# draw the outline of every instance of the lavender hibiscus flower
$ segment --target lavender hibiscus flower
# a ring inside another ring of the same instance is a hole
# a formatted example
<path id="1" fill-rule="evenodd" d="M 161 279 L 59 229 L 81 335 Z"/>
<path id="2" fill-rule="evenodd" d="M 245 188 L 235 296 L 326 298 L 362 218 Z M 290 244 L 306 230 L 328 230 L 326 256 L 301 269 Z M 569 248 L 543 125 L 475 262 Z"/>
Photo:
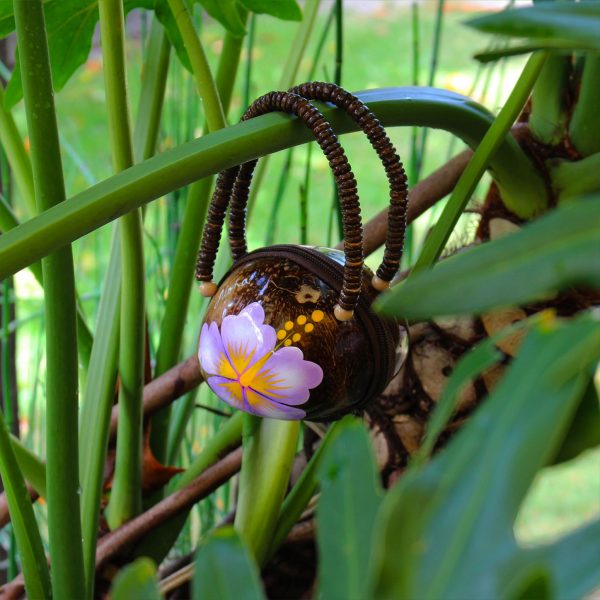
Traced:
<path id="1" fill-rule="evenodd" d="M 237 315 L 231 315 L 224 318 L 220 330 L 216 323 L 204 324 L 202 328 L 198 353 L 200 364 L 207 378 L 207 383 L 220 398 L 232 406 L 259 416 L 289 420 L 302 419 L 306 411 L 296 407 L 308 401 L 309 390 L 319 385 L 324 377 L 321 367 L 313 362 L 304 360 L 302 350 L 291 345 L 291 340 L 283 339 L 272 326 L 264 324 L 265 315 L 262 306 L 256 302 L 247 306 Z"/>

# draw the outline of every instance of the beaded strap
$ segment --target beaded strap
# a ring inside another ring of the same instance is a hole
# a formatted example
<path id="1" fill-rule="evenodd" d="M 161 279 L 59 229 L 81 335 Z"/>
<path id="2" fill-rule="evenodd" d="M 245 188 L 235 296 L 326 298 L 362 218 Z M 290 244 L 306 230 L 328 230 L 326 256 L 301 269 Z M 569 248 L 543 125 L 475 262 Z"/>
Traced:
<path id="1" fill-rule="evenodd" d="M 381 123 L 362 101 L 352 94 L 337 85 L 323 82 L 308 82 L 288 90 L 309 100 L 317 100 L 329 102 L 344 110 L 360 127 L 377 153 L 384 167 L 389 182 L 390 196 L 390 203 L 388 215 L 388 225 L 383 260 L 377 270 L 373 285 L 380 290 L 385 289 L 399 270 L 402 256 L 407 217 L 408 201 L 407 177 L 401 160 Z"/>
<path id="2" fill-rule="evenodd" d="M 336 180 L 342 216 L 345 260 L 342 288 L 336 309 L 337 319 L 346 320 L 352 316 L 361 290 L 363 259 L 362 224 L 356 182 L 347 158 L 330 125 L 319 111 L 306 99 L 296 94 L 285 92 L 271 92 L 256 100 L 245 113 L 241 120 L 246 120 L 274 111 L 281 111 L 294 114 L 310 128 L 329 163 Z M 233 205 L 231 210 L 229 235 L 234 261 L 246 254 L 245 229 L 245 216 L 249 186 L 257 159 L 240 166 L 225 170 L 219 174 L 214 194 L 209 207 L 203 238 L 196 269 L 196 279 L 204 282 L 206 294 L 211 295 L 217 288 L 212 282 L 212 273 L 222 230 L 225 215 L 230 196 Z"/>

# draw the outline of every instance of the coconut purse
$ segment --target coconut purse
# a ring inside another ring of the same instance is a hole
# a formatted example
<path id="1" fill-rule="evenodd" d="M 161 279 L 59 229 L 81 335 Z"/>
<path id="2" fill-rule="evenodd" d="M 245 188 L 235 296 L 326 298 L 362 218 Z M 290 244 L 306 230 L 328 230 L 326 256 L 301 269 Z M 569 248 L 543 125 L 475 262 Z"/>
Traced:
<path id="1" fill-rule="evenodd" d="M 248 252 L 245 235 L 245 217 L 250 185 L 257 159 L 220 172 L 208 212 L 196 269 L 202 295 L 212 297 L 201 330 L 198 355 L 202 374 L 214 393 L 231 406 L 262 417 L 329 421 L 360 409 L 379 395 L 400 366 L 399 327 L 395 321 L 385 320 L 371 310 L 371 304 L 380 291 L 386 289 L 399 268 L 406 222 L 407 198 L 406 178 L 402 163 L 379 121 L 357 97 L 329 83 L 308 83 L 284 92 L 271 92 L 255 100 L 241 119 L 245 120 L 277 110 L 296 115 L 312 131 L 333 172 L 338 190 L 344 234 L 344 251 L 320 247 L 277 245 Z M 356 182 L 345 153 L 330 125 L 310 100 L 328 101 L 344 110 L 364 131 L 384 166 L 390 184 L 390 205 L 387 237 L 383 260 L 375 275 L 364 265 L 361 216 Z M 216 286 L 212 274 L 227 209 L 229 209 L 229 240 L 234 264 Z"/>

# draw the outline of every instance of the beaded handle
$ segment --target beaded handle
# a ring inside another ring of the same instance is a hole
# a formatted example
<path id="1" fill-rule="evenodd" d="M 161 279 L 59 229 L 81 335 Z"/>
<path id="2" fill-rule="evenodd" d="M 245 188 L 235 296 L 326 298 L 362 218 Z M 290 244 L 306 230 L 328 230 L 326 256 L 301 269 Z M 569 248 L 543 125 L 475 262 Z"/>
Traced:
<path id="1" fill-rule="evenodd" d="M 306 99 L 296 94 L 285 92 L 271 92 L 259 98 L 251 105 L 242 118 L 246 120 L 274 111 L 282 111 L 296 115 L 311 129 L 319 145 L 327 158 L 336 180 L 342 215 L 345 260 L 342 289 L 334 313 L 337 319 L 342 321 L 351 319 L 361 290 L 363 259 L 362 224 L 356 182 L 345 153 L 330 125 L 319 111 Z M 196 269 L 196 278 L 203 282 L 200 292 L 206 296 L 212 296 L 217 288 L 212 280 L 214 264 L 227 208 L 230 198 L 235 205 L 230 215 L 230 228 L 229 235 L 234 261 L 246 254 L 245 229 L 245 213 L 250 183 L 257 159 L 226 170 L 219 174 L 208 213 Z"/>
<path id="2" fill-rule="evenodd" d="M 289 89 L 289 92 L 310 100 L 317 100 L 330 102 L 343 110 L 356 122 L 366 135 L 384 166 L 389 183 L 390 193 L 390 205 L 388 215 L 388 226 L 383 260 L 372 280 L 373 287 L 380 292 L 386 289 L 399 269 L 403 250 L 408 202 L 407 178 L 401 161 L 383 126 L 375 116 L 361 100 L 337 85 L 323 82 L 309 82 Z M 229 219 L 230 242 L 236 259 L 244 255 L 247 251 L 245 235 L 245 211 L 252 172 L 256 163 L 242 166 L 235 184 L 231 201 Z"/>
<path id="3" fill-rule="evenodd" d="M 382 163 L 389 181 L 390 203 L 388 214 L 388 225 L 383 259 L 372 281 L 373 287 L 379 291 L 386 290 L 399 269 L 402 256 L 407 219 L 408 199 L 407 177 L 401 160 L 381 123 L 365 104 L 355 96 L 337 85 L 323 82 L 308 82 L 288 90 L 309 100 L 317 100 L 329 102 L 345 111 L 359 126 L 366 135 Z"/>

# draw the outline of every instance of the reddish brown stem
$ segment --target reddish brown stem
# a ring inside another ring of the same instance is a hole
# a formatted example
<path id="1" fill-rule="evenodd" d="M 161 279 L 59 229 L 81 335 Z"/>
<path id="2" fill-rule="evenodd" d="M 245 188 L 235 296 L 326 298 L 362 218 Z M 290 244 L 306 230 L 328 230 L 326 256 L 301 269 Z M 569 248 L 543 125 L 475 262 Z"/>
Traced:
<path id="1" fill-rule="evenodd" d="M 96 569 L 101 570 L 113 558 L 140 540 L 149 532 L 179 513 L 188 509 L 200 500 L 207 496 L 231 478 L 241 468 L 242 450 L 238 448 L 210 467 L 198 477 L 185 487 L 169 496 L 148 510 L 107 535 L 101 538 L 98 544 L 96 558 Z"/>

